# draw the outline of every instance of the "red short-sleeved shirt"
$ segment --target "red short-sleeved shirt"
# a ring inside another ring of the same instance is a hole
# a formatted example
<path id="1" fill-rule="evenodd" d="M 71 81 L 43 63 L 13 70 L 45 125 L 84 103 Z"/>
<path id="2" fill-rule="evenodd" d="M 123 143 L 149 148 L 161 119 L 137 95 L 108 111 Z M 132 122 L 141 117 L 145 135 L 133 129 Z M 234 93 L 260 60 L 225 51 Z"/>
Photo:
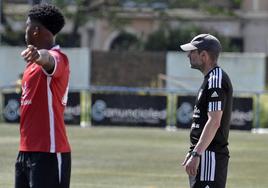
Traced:
<path id="1" fill-rule="evenodd" d="M 70 72 L 68 58 L 60 51 L 59 46 L 57 46 L 48 51 L 55 58 L 55 67 L 53 73 L 49 74 L 40 66 L 34 63 L 28 63 L 23 74 L 22 85 L 22 89 L 21 106 L 20 110 L 21 114 L 20 127 L 20 144 L 19 151 L 25 151 L 50 152 L 52 153 L 59 152 L 70 152 L 70 147 L 67 136 L 64 121 L 64 111 L 67 100 L 69 77 Z"/>

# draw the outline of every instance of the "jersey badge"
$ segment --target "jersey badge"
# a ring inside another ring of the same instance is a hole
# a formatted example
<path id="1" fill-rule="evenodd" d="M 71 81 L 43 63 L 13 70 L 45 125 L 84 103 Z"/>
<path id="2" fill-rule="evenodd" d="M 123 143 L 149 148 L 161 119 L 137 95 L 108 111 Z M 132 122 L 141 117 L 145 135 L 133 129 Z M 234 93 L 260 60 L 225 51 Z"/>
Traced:
<path id="1" fill-rule="evenodd" d="M 218 93 L 215 91 L 214 91 L 211 96 L 211 98 L 214 98 L 219 97 Z"/>

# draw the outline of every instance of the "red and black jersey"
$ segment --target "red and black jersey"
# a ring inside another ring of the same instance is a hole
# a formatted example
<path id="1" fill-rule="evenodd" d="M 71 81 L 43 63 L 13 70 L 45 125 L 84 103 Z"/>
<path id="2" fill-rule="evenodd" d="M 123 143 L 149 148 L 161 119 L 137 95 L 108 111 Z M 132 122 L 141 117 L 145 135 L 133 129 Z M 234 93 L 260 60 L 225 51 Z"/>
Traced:
<path id="1" fill-rule="evenodd" d="M 70 146 L 67 138 L 64 121 L 64 111 L 67 101 L 69 78 L 69 74 L 70 74 L 68 58 L 60 51 L 59 46 L 57 46 L 48 51 L 54 57 L 55 65 L 53 72 L 49 74 L 40 66 L 34 63 L 29 62 L 23 74 L 22 85 L 21 109 L 20 132 L 20 144 L 19 151 L 44 152 L 48 152 L 52 153 L 61 152 L 70 152 Z"/>
<path id="2" fill-rule="evenodd" d="M 210 144 L 207 149 L 211 151 L 226 153 L 228 153 L 228 147 L 227 149 L 228 142 L 228 138 L 230 126 L 229 124 L 231 116 L 232 108 L 232 97 L 233 91 L 231 82 L 227 74 L 219 67 L 216 67 L 208 73 L 204 78 L 203 84 L 202 84 L 197 96 L 194 108 L 193 119 L 190 136 L 191 144 L 191 151 L 195 147 L 200 137 L 204 127 L 208 119 L 208 112 L 213 111 L 223 111 L 220 128 L 218 130 L 214 138 Z"/>

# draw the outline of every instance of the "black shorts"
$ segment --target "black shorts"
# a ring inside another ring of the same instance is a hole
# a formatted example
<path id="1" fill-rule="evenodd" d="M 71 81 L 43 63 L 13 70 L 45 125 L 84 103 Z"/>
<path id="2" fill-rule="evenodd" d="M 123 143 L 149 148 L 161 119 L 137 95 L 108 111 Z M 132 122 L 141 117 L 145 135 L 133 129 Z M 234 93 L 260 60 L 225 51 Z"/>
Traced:
<path id="1" fill-rule="evenodd" d="M 190 183 L 190 187 L 193 188 L 225 188 L 226 184 L 228 167 L 229 157 L 229 155 L 216 153 L 212 151 L 206 151 L 202 154 L 201 158 L 197 176 L 193 177 L 189 177 Z"/>
<path id="2" fill-rule="evenodd" d="M 70 183 L 71 163 L 71 153 L 56 153 L 34 152 L 19 152 L 15 166 L 15 188 L 69 188 Z"/>

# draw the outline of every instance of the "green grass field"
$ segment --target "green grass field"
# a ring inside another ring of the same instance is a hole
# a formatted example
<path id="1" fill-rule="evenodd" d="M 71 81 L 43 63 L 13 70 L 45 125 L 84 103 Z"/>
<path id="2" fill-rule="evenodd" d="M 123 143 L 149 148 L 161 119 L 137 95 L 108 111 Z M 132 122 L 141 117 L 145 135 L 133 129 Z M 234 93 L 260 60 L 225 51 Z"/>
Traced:
<path id="1" fill-rule="evenodd" d="M 188 130 L 179 130 L 175 132 L 169 132 L 161 129 L 147 128 L 98 127 L 83 128 L 69 126 L 68 133 L 73 151 L 71 188 L 188 188 L 188 180 L 186 174 L 180 164 L 183 159 L 188 148 Z M 230 136 L 230 148 L 231 154 L 227 187 L 230 188 L 268 188 L 268 183 L 267 175 L 268 173 L 268 135 L 261 135 L 245 132 L 231 131 Z M 0 124 L 0 188 L 10 188 L 14 187 L 14 164 L 17 153 L 19 135 L 18 130 L 18 126 L 14 125 Z"/>

